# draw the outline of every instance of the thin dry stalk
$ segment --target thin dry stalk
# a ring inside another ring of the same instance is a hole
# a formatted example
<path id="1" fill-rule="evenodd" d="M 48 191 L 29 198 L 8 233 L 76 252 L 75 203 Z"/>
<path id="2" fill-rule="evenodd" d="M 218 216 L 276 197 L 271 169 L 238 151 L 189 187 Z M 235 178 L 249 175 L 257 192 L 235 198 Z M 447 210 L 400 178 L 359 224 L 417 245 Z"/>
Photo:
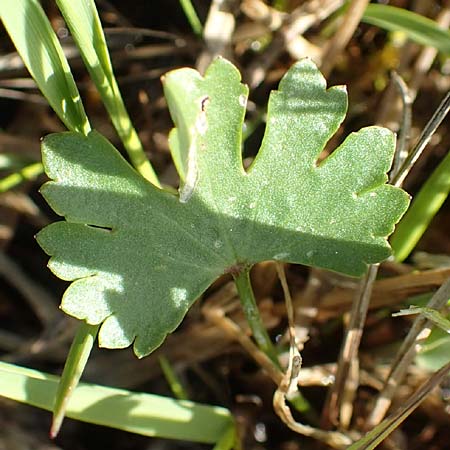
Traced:
<path id="1" fill-rule="evenodd" d="M 402 77 L 394 71 L 392 74 L 392 80 L 399 91 L 402 103 L 402 127 L 401 127 L 397 142 L 397 150 L 395 154 L 392 170 L 392 173 L 398 173 L 408 154 L 409 143 L 412 118 L 412 105 L 414 97 Z"/>
<path id="2" fill-rule="evenodd" d="M 360 284 L 360 286 L 350 314 L 350 318 L 338 362 L 338 366 L 335 383 L 329 393 L 326 410 L 328 411 L 328 419 L 334 424 L 339 423 L 345 427 L 349 424 L 352 412 L 352 402 L 357 388 L 359 384 L 359 371 L 358 352 L 372 292 L 374 282 L 378 272 L 379 265 L 371 265 L 366 275 Z"/>
<path id="3" fill-rule="evenodd" d="M 309 338 L 311 326 L 314 319 L 316 319 L 319 311 L 319 307 L 320 299 L 323 294 L 324 289 L 323 272 L 318 269 L 310 268 L 307 284 L 305 288 L 301 293 L 294 296 L 293 302 L 295 309 L 295 332 L 300 352 Z"/>
<path id="4" fill-rule="evenodd" d="M 203 32 L 203 37 L 206 47 L 205 51 L 202 52 L 197 61 L 197 68 L 201 74 L 204 72 L 211 62 L 216 56 L 220 55 L 232 61 L 234 58 L 231 43 L 235 27 L 235 18 L 232 12 L 236 0 L 213 0 L 210 7 Z"/>
<path id="5" fill-rule="evenodd" d="M 288 325 L 290 340 L 289 362 L 287 370 L 274 394 L 273 401 L 274 410 L 283 422 L 292 430 L 303 435 L 312 437 L 337 449 L 342 449 L 351 444 L 352 440 L 341 432 L 325 431 L 298 422 L 294 419 L 290 410 L 286 402 L 286 398 L 290 398 L 298 392 L 298 381 L 302 363 L 302 359 L 297 346 L 295 333 L 294 310 L 291 297 L 286 278 L 283 265 L 277 262 L 277 269 L 284 294 L 288 320 Z"/>
<path id="6" fill-rule="evenodd" d="M 229 318 L 225 316 L 225 312 L 223 307 L 219 305 L 211 305 L 207 304 L 202 309 L 203 314 L 207 320 L 214 324 L 222 330 L 230 337 L 241 344 L 242 346 L 248 353 L 267 373 L 277 386 L 282 381 L 283 374 L 281 371 L 264 352 L 262 352 L 244 332 L 240 327 Z"/>
<path id="7" fill-rule="evenodd" d="M 437 290 L 450 276 L 450 268 L 438 268 L 440 269 L 425 270 L 377 280 L 374 285 L 370 306 L 371 309 L 378 309 L 386 306 L 391 307 L 400 304 L 408 298 L 418 295 Z M 318 313 L 317 320 L 321 322 L 340 315 L 351 307 L 353 299 L 355 295 L 353 288 L 347 288 L 337 287 L 330 292 L 323 295 Z M 302 313 L 302 308 L 298 307 L 297 313 Z"/>
<path id="8" fill-rule="evenodd" d="M 288 328 L 290 339 L 290 345 L 297 348 L 296 332 L 295 328 L 294 311 L 292 300 L 285 273 L 284 269 L 284 265 L 276 261 L 276 267 L 279 279 L 283 290 L 285 301 L 286 310 L 288 321 Z M 301 358 L 299 354 L 300 360 L 300 367 L 301 365 Z"/>
<path id="9" fill-rule="evenodd" d="M 359 24 L 365 10 L 370 0 L 353 0 L 350 4 L 345 14 L 343 21 L 331 40 L 328 44 L 324 53 L 323 52 L 321 70 L 324 76 L 328 77 L 336 63 L 339 56 L 350 40 Z"/>
<path id="10" fill-rule="evenodd" d="M 375 426 L 382 420 L 391 404 L 395 392 L 402 381 L 421 344 L 428 336 L 433 324 L 421 314 L 415 320 L 407 336 L 404 340 L 391 366 L 391 371 L 386 380 L 384 388 L 377 398 L 375 405 L 367 421 L 367 427 L 371 428 Z M 450 296 L 450 277 L 439 289 L 430 300 L 427 307 L 439 310 L 445 306 Z"/>
<path id="11" fill-rule="evenodd" d="M 395 186 L 399 187 L 402 185 L 404 180 L 416 162 L 423 152 L 430 140 L 436 130 L 442 122 L 450 110 L 450 92 L 448 92 L 435 112 L 423 130 L 416 144 L 407 157 L 397 174 L 395 174 L 391 182 Z"/>
<path id="12" fill-rule="evenodd" d="M 58 313 L 55 307 L 57 303 L 42 287 L 29 278 L 21 268 L 11 259 L 4 253 L 0 251 L 0 274 L 12 284 L 25 298 L 33 312 L 43 325 L 44 327 L 50 324 Z"/>
<path id="13" fill-rule="evenodd" d="M 260 54 L 248 67 L 245 78 L 252 89 L 260 85 L 266 77 L 267 72 L 278 59 L 283 52 L 290 46 L 292 42 L 313 26 L 323 21 L 337 10 L 345 2 L 342 0 L 310 0 L 296 9 L 288 16 L 279 30 L 275 33 L 272 41 L 265 51 Z"/>
<path id="14" fill-rule="evenodd" d="M 372 430 L 364 439 L 364 444 L 354 450 L 362 450 L 374 448 L 374 444 L 379 441 L 380 434 L 386 431 L 389 433 L 396 429 L 425 399 L 435 387 L 439 385 L 447 375 L 450 370 L 450 362 L 432 375 L 393 415 L 389 417 L 383 422 L 384 426 L 379 427 L 382 429 L 374 433 Z"/>

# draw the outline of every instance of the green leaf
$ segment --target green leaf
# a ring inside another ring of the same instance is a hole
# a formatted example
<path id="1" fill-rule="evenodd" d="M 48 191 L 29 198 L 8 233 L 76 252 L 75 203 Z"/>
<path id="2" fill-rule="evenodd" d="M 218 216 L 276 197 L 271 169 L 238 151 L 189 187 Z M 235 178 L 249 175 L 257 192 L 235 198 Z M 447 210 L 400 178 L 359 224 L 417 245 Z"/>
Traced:
<path id="1" fill-rule="evenodd" d="M 434 47 L 439 51 L 445 54 L 450 54 L 450 33 L 448 29 L 442 28 L 434 21 L 418 14 L 401 8 L 387 5 L 369 4 L 366 9 L 361 21 L 391 31 L 402 31 L 412 40 L 423 45 Z"/>
<path id="2" fill-rule="evenodd" d="M 239 72 L 231 63 L 219 58 L 212 63 L 203 78 L 193 69 L 181 69 L 168 73 L 163 81 L 169 108 L 176 126 L 171 142 L 178 151 L 182 183 L 179 196 L 157 189 L 134 171 L 108 142 L 95 131 L 86 137 L 76 133 L 49 135 L 43 142 L 43 160 L 48 176 L 53 180 L 43 186 L 42 193 L 54 210 L 67 219 L 48 226 L 38 236 L 38 242 L 51 257 L 49 266 L 58 277 L 73 282 L 64 295 L 61 305 L 64 311 L 91 324 L 102 324 L 99 334 L 100 345 L 110 348 L 123 348 L 134 342 L 135 354 L 144 357 L 159 345 L 166 335 L 177 327 L 190 306 L 216 278 L 225 273 L 235 273 L 258 262 L 271 259 L 316 266 L 358 276 L 365 272 L 367 265 L 387 258 L 391 252 L 386 238 L 408 206 L 408 196 L 403 191 L 385 184 L 395 146 L 394 135 L 384 128 L 370 127 L 351 134 L 334 153 L 318 165 L 317 159 L 325 144 L 336 131 L 345 115 L 347 95 L 343 87 L 327 89 L 325 80 L 312 62 L 305 59 L 293 66 L 270 97 L 266 133 L 259 153 L 248 172 L 243 169 L 240 148 L 247 90 L 240 82 Z"/>

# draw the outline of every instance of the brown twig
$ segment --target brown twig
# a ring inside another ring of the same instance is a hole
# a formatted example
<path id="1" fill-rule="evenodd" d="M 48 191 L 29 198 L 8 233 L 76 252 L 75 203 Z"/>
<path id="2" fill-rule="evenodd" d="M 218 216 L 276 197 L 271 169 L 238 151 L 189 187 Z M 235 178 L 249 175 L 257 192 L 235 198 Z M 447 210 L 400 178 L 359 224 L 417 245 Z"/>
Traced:
<path id="1" fill-rule="evenodd" d="M 283 374 L 281 371 L 267 355 L 259 349 L 247 335 L 243 331 L 240 327 L 225 315 L 225 311 L 221 306 L 206 304 L 202 309 L 202 311 L 207 320 L 216 325 L 235 341 L 239 342 L 248 353 L 267 373 L 277 386 L 282 381 Z"/>
<path id="2" fill-rule="evenodd" d="M 52 322 L 58 312 L 56 307 L 57 302 L 41 287 L 27 276 L 18 264 L 16 263 L 4 253 L 0 251 L 0 272 L 24 297 L 30 306 L 36 316 L 44 326 Z"/>
<path id="3" fill-rule="evenodd" d="M 220 55 L 230 60 L 234 60 L 233 50 L 231 46 L 232 37 L 235 27 L 235 18 L 233 12 L 233 6 L 234 0 L 213 0 L 211 4 L 203 32 L 203 39 L 207 48 L 199 55 L 196 66 L 200 73 L 204 72 L 211 62 L 216 56 Z"/>
<path id="4" fill-rule="evenodd" d="M 298 381 L 302 363 L 302 359 L 297 346 L 295 332 L 294 311 L 291 297 L 284 270 L 284 266 L 280 263 L 277 263 L 277 270 L 284 293 L 288 322 L 289 335 L 290 339 L 289 362 L 287 370 L 278 386 L 273 397 L 273 402 L 274 410 L 283 422 L 292 430 L 303 435 L 312 437 L 337 449 L 341 449 L 345 448 L 352 443 L 352 440 L 347 436 L 339 432 L 321 430 L 301 423 L 295 420 L 286 402 L 286 398 L 291 398 L 298 390 Z"/>
<path id="5" fill-rule="evenodd" d="M 378 272 L 379 265 L 371 265 L 367 274 L 362 280 L 350 313 L 350 319 L 346 331 L 338 362 L 338 366 L 335 383 L 329 392 L 326 410 L 328 413 L 328 419 L 336 425 L 339 421 L 342 426 L 347 427 L 350 421 L 352 410 L 351 402 L 353 399 L 359 383 L 358 379 L 359 373 L 358 351 L 361 340 L 363 330 L 374 283 Z M 343 408 L 345 411 L 345 415 L 340 414 Z"/>
<path id="6" fill-rule="evenodd" d="M 437 269 L 410 273 L 388 278 L 377 280 L 374 285 L 370 308 L 377 308 L 401 304 L 407 298 L 436 290 L 443 284 L 450 275 L 450 268 L 441 268 Z M 350 309 L 355 292 L 353 288 L 348 288 L 336 287 L 331 292 L 324 294 L 321 302 L 317 318 L 320 322 L 339 315 L 344 311 Z"/>
<path id="7" fill-rule="evenodd" d="M 264 52 L 259 55 L 248 67 L 245 78 L 252 89 L 259 86 L 266 77 L 267 72 L 292 41 L 300 36 L 311 27 L 319 23 L 331 15 L 343 4 L 343 0 L 310 0 L 296 9 L 286 18 L 281 27 L 275 34 L 271 43 Z"/>
<path id="8" fill-rule="evenodd" d="M 325 77 L 328 77 L 333 68 L 336 63 L 339 56 L 352 37 L 357 27 L 370 0 L 352 0 L 346 12 L 343 20 L 339 28 L 335 33 L 333 37 L 329 42 L 323 54 L 322 59 L 321 71 Z"/>
<path id="9" fill-rule="evenodd" d="M 422 315 L 419 315 L 415 320 L 407 336 L 404 340 L 391 366 L 392 368 L 385 382 L 384 388 L 377 398 L 375 405 L 367 421 L 367 427 L 370 428 L 377 425 L 382 419 L 386 413 L 391 403 L 394 393 L 403 379 L 408 368 L 415 356 L 419 346 L 428 335 L 433 324 Z M 439 289 L 428 303 L 427 307 L 439 310 L 445 306 L 450 296 L 450 277 Z"/>
<path id="10" fill-rule="evenodd" d="M 421 404 L 432 390 L 443 380 L 450 370 L 450 363 L 448 363 L 432 375 L 397 411 L 383 422 L 384 426 L 381 426 L 382 430 L 383 431 L 371 432 L 365 437 L 364 445 L 359 446 L 357 450 L 373 449 L 374 445 L 379 439 L 380 432 L 387 430 L 392 431 L 396 428 Z"/>

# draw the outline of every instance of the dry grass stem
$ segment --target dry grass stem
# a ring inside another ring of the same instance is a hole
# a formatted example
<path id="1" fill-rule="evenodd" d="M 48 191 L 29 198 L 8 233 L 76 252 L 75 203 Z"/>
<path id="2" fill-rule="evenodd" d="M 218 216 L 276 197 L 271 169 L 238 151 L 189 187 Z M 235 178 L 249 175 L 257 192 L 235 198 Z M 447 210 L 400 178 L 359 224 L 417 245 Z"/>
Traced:
<path id="1" fill-rule="evenodd" d="M 392 364 L 392 368 L 385 382 L 384 388 L 377 398 L 371 413 L 367 421 L 367 427 L 370 428 L 376 426 L 382 420 L 391 404 L 394 395 L 404 377 L 406 372 L 422 343 L 428 335 L 432 327 L 432 323 L 422 315 L 418 315 L 413 324 L 408 334 L 404 340 Z M 450 277 L 438 290 L 431 299 L 426 307 L 440 310 L 445 306 L 450 296 Z"/>
<path id="2" fill-rule="evenodd" d="M 204 72 L 214 58 L 219 55 L 233 61 L 234 57 L 231 45 L 233 35 L 235 27 L 235 19 L 232 12 L 233 8 L 234 0 L 213 0 L 211 4 L 204 28 L 203 33 L 203 38 L 205 45 L 205 49 L 200 55 L 197 61 L 197 68 L 201 74 Z"/>
<path id="3" fill-rule="evenodd" d="M 243 331 L 239 326 L 226 316 L 224 310 L 219 306 L 215 306 L 205 305 L 202 310 L 206 319 L 217 326 L 231 338 L 241 344 L 241 345 L 255 361 L 258 364 L 264 369 L 277 386 L 280 384 L 283 376 L 283 374 L 275 365 L 267 355 L 259 349 L 247 335 Z"/>
<path id="4" fill-rule="evenodd" d="M 377 280 L 374 284 L 371 302 L 369 308 L 374 309 L 385 307 L 395 307 L 411 297 L 429 292 L 435 290 L 441 286 L 450 275 L 450 268 L 443 268 L 414 272 L 397 276 Z M 317 321 L 323 321 L 332 317 L 336 317 L 351 308 L 353 299 L 355 295 L 355 289 L 346 287 L 337 287 L 328 292 L 323 295 L 317 317 Z M 298 312 L 296 313 L 301 313 L 301 306 Z"/>
<path id="5" fill-rule="evenodd" d="M 325 410 L 331 423 L 336 424 L 340 423 L 340 416 L 342 411 L 344 411 L 345 425 L 349 424 L 351 416 L 352 407 L 351 403 L 354 398 L 356 390 L 359 385 L 358 377 L 359 373 L 358 351 L 365 322 L 374 282 L 378 272 L 379 265 L 371 265 L 367 274 L 361 282 L 361 283 L 351 310 L 350 317 L 339 357 L 335 383 L 331 389 L 328 395 L 327 405 Z"/>
<path id="6" fill-rule="evenodd" d="M 265 79 L 268 71 L 293 40 L 300 36 L 311 27 L 321 22 L 335 12 L 344 3 L 343 0 L 312 0 L 303 4 L 292 12 L 280 28 L 274 35 L 272 41 L 264 52 L 263 52 L 248 66 L 245 78 L 251 89 L 259 86 Z M 302 56 L 308 56 L 307 54 Z"/>
<path id="7" fill-rule="evenodd" d="M 301 369 L 302 359 L 297 346 L 295 334 L 294 311 L 291 297 L 284 269 L 284 265 L 277 263 L 277 270 L 284 293 L 287 314 L 290 343 L 288 368 L 277 388 L 274 394 L 273 401 L 274 410 L 283 422 L 292 430 L 303 435 L 312 437 L 337 449 L 341 449 L 346 447 L 352 442 L 350 438 L 339 432 L 329 431 L 325 431 L 300 423 L 294 419 L 285 399 L 293 397 L 298 389 L 297 387 Z"/>
<path id="8" fill-rule="evenodd" d="M 427 396 L 435 387 L 439 385 L 447 375 L 450 370 L 450 362 L 436 372 L 412 395 L 405 402 L 396 412 L 385 420 L 385 428 L 386 428 L 392 431 L 397 427 L 424 401 Z M 379 439 L 379 433 L 374 433 L 370 440 L 366 441 L 363 446 L 360 447 L 356 450 L 362 450 L 374 447 L 370 446 Z"/>
<path id="9" fill-rule="evenodd" d="M 57 303 L 41 286 L 30 279 L 17 263 L 10 258 L 3 252 L 0 251 L 0 274 L 6 279 L 21 293 L 28 303 L 36 316 L 44 326 L 52 322 L 59 311 L 54 307 Z"/>
<path id="10" fill-rule="evenodd" d="M 392 80 L 398 91 L 402 102 L 402 115 L 400 131 L 397 142 L 397 147 L 391 172 L 393 174 L 399 172 L 401 166 L 404 162 L 408 154 L 410 136 L 412 119 L 412 109 L 413 97 L 411 94 L 410 90 L 401 76 L 397 72 L 393 71 L 392 74 Z"/>
<path id="11" fill-rule="evenodd" d="M 342 52 L 350 40 L 359 24 L 365 10 L 370 0 L 352 0 L 339 27 L 336 31 L 333 37 L 326 47 L 322 57 L 321 71 L 322 71 L 325 77 L 328 77 Z"/>

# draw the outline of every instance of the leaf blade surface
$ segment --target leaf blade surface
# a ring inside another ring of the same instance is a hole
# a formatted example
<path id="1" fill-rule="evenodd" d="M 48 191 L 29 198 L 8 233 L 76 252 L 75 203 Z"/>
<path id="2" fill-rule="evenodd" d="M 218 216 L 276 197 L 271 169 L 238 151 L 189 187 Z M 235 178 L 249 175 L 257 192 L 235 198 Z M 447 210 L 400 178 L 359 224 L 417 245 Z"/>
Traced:
<path id="1" fill-rule="evenodd" d="M 394 134 L 382 128 L 370 127 L 350 135 L 339 148 L 319 164 L 318 156 L 343 120 L 347 105 L 346 92 L 341 86 L 326 90 L 325 80 L 311 61 L 303 60 L 292 67 L 280 83 L 280 89 L 270 94 L 268 124 L 260 151 L 249 171 L 244 171 L 241 156 L 241 137 L 247 93 L 236 68 L 220 57 L 214 61 L 203 77 L 191 69 L 181 69 L 167 74 L 163 81 L 166 97 L 176 128 L 170 137 L 182 181 L 179 196 L 160 190 L 143 179 L 103 137 L 92 131 L 87 137 L 74 133 L 51 135 L 43 143 L 44 164 L 51 181 L 42 187 L 42 193 L 54 210 L 67 220 L 50 225 L 39 234 L 38 241 L 51 258 L 50 267 L 59 277 L 73 282 L 64 295 L 62 307 L 66 312 L 92 324 L 101 324 L 99 343 L 107 348 L 123 348 L 133 343 L 137 356 L 144 356 L 160 345 L 166 335 L 176 328 L 193 302 L 219 276 L 262 261 L 272 259 L 321 267 L 357 276 L 363 274 L 368 264 L 384 260 L 390 253 L 386 238 L 407 207 L 408 197 L 402 190 L 385 185 L 395 146 Z"/>

